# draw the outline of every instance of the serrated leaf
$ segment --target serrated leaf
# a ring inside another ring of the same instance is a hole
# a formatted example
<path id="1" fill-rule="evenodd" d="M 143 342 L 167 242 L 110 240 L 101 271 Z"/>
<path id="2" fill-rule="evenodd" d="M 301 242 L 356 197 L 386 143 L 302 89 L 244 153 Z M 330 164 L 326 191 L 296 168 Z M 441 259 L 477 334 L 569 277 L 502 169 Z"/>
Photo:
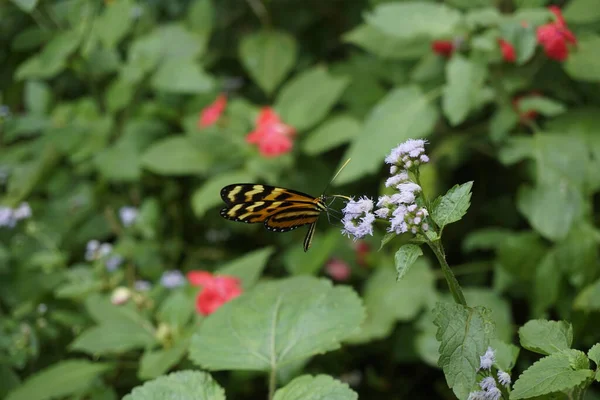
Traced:
<path id="1" fill-rule="evenodd" d="M 256 179 L 251 173 L 244 171 L 232 171 L 213 176 L 205 181 L 200 187 L 193 192 L 191 200 L 192 209 L 195 215 L 200 218 L 203 217 L 208 210 L 220 204 L 223 204 L 220 195 L 221 188 L 233 182 L 251 182 Z"/>
<path id="2" fill-rule="evenodd" d="M 461 185 L 456 185 L 449 190 L 445 195 L 438 197 L 434 203 L 431 215 L 433 219 L 440 229 L 449 224 L 460 220 L 466 213 L 470 205 L 472 182 L 471 181 Z"/>
<path id="3" fill-rule="evenodd" d="M 386 245 L 393 239 L 398 235 L 394 232 L 389 232 L 385 234 L 381 241 L 381 243 L 379 249 L 380 250 Z"/>
<path id="4" fill-rule="evenodd" d="M 500 295 L 491 289 L 480 287 L 469 287 L 463 289 L 464 295 L 468 305 L 475 306 L 481 306 L 489 310 L 489 319 L 494 323 L 496 338 L 502 340 L 510 341 L 513 335 L 513 321 L 511 308 L 509 302 Z"/>
<path id="5" fill-rule="evenodd" d="M 475 383 L 480 363 L 480 358 L 485 352 L 488 346 L 491 334 L 489 323 L 478 309 L 465 307 L 458 304 L 442 302 L 438 302 L 433 310 L 434 316 L 434 324 L 438 327 L 436 337 L 440 343 L 439 351 L 440 355 L 438 365 L 442 367 L 448 385 L 460 399 L 467 398 Z"/>
<path id="6" fill-rule="evenodd" d="M 110 364 L 104 363 L 95 363 L 85 360 L 67 360 L 56 363 L 45 369 L 30 376 L 21 386 L 9 393 L 6 400 L 48 400 L 63 397 L 77 393 L 88 388 L 99 375 L 111 368 Z"/>
<path id="7" fill-rule="evenodd" d="M 259 370 L 264 371 L 315 355 L 339 348 L 340 342 L 357 330 L 364 317 L 364 311 L 359 297 L 351 288 L 342 286 L 333 286 L 329 280 L 310 277 L 295 277 L 277 281 L 261 283 L 250 291 L 224 305 L 206 319 L 192 339 L 190 350 L 190 357 L 193 362 L 209 370 Z"/>
<path id="8" fill-rule="evenodd" d="M 189 342 L 188 340 L 181 340 L 171 348 L 148 351 L 144 352 L 141 358 L 138 373 L 138 377 L 143 380 L 152 379 L 164 374 L 181 360 L 184 356 L 188 348 Z"/>
<path id="9" fill-rule="evenodd" d="M 260 88 L 268 94 L 271 94 L 287 75 L 295 63 L 297 52 L 297 45 L 294 37 L 285 32 L 272 30 L 267 30 L 248 35 L 244 35 L 240 45 L 239 53 L 241 62 L 250 75 Z"/>
<path id="10" fill-rule="evenodd" d="M 461 55 L 457 54 L 446 64 L 446 77 L 447 83 L 444 88 L 444 93 L 442 101 L 442 107 L 444 114 L 448 119 L 451 125 L 455 126 L 461 123 L 467 118 L 469 111 L 473 109 L 478 103 L 479 94 L 485 79 L 485 68 L 480 64 L 468 59 Z"/>
<path id="11" fill-rule="evenodd" d="M 571 389 L 577 386 L 589 378 L 593 376 L 593 371 L 586 369 L 582 369 L 574 370 L 572 366 L 572 359 L 577 358 L 584 354 L 577 350 L 569 349 L 546 356 L 535 363 L 521 374 L 516 382 L 510 395 L 510 399 L 523 399 Z"/>
<path id="12" fill-rule="evenodd" d="M 216 273 L 224 275 L 231 275 L 240 279 L 244 289 L 247 290 L 254 286 L 260 277 L 262 272 L 266 265 L 268 260 L 275 250 L 273 247 L 267 247 L 246 254 L 229 262 L 217 269 Z"/>
<path id="13" fill-rule="evenodd" d="M 155 400 L 174 399 L 197 400 L 225 400 L 225 392 L 212 378 L 208 373 L 197 371 L 179 371 L 155 379 L 133 389 L 131 393 L 125 396 L 122 400 Z"/>
<path id="14" fill-rule="evenodd" d="M 395 264 L 398 275 L 397 276 L 397 281 L 401 280 L 420 255 L 424 255 L 420 247 L 420 246 L 412 244 L 405 244 L 395 253 Z"/>
<path id="15" fill-rule="evenodd" d="M 303 375 L 293 380 L 284 387 L 276 391 L 273 400 L 357 400 L 358 396 L 347 384 L 336 380 L 329 376 L 325 375 L 309 376 L 311 375 Z"/>
<path id="16" fill-rule="evenodd" d="M 592 346 L 588 352 L 588 358 L 595 362 L 598 368 L 599 366 L 600 368 L 600 343 L 598 343 L 593 346 Z"/>
<path id="17" fill-rule="evenodd" d="M 564 321 L 530 320 L 518 330 L 521 346 L 531 351 L 546 355 L 570 349 L 573 339 L 573 329 L 570 323 Z"/>

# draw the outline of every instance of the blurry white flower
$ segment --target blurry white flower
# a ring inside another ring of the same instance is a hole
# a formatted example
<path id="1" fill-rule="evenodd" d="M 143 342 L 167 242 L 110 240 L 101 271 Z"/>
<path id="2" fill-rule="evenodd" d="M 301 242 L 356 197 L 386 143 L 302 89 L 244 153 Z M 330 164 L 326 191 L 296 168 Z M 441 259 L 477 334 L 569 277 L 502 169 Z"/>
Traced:
<path id="1" fill-rule="evenodd" d="M 489 370 L 492 366 L 495 361 L 495 351 L 490 347 L 488 347 L 488 348 L 484 355 L 480 357 L 480 369 Z"/>
<path id="2" fill-rule="evenodd" d="M 507 386 L 510 385 L 511 381 L 510 373 L 509 375 L 507 372 L 500 370 L 499 370 L 497 375 L 499 383 L 503 385 L 503 386 Z"/>
<path id="3" fill-rule="evenodd" d="M 479 384 L 482 389 L 484 390 L 488 390 L 496 387 L 496 382 L 494 378 L 492 377 L 485 377 L 485 378 L 481 380 Z"/>
<path id="4" fill-rule="evenodd" d="M 28 203 L 24 202 L 19 205 L 19 207 L 13 210 L 13 215 L 16 220 L 20 220 L 25 219 L 31 217 L 32 213 L 31 209 Z"/>
<path id="5" fill-rule="evenodd" d="M 13 212 L 12 208 L 4 206 L 0 207 L 0 226 L 4 226 L 12 228 L 16 225 L 16 219 Z"/>
<path id="6" fill-rule="evenodd" d="M 166 288 L 173 288 L 177 287 L 182 286 L 187 282 L 183 274 L 178 270 L 170 270 L 164 272 L 160 279 L 160 284 Z"/>
<path id="7" fill-rule="evenodd" d="M 373 208 L 373 202 L 370 198 L 363 197 L 356 201 L 352 199 L 348 201 L 346 205 L 342 211 L 344 215 L 342 220 L 344 227 L 341 232 L 349 236 L 354 236 L 354 240 L 362 238 L 367 235 L 373 235 L 373 223 L 375 220 L 375 216 L 372 212 Z"/>
<path id="8" fill-rule="evenodd" d="M 115 305 L 121 305 L 125 303 L 130 299 L 131 295 L 132 294 L 130 289 L 125 287 L 118 287 L 112 292 L 111 297 L 111 303 Z"/>
<path id="9" fill-rule="evenodd" d="M 117 254 L 112 254 L 106 259 L 105 264 L 107 270 L 111 272 L 115 271 L 121 265 L 124 260 L 125 259 L 121 256 Z"/>
<path id="10" fill-rule="evenodd" d="M 124 206 L 119 209 L 119 216 L 122 223 L 125 227 L 131 226 L 135 221 L 137 219 L 138 213 L 138 209 L 134 207 L 130 206 Z"/>
<path id="11" fill-rule="evenodd" d="M 136 280 L 134 284 L 134 288 L 138 291 L 147 291 L 151 289 L 151 285 L 150 282 L 143 280 Z"/>

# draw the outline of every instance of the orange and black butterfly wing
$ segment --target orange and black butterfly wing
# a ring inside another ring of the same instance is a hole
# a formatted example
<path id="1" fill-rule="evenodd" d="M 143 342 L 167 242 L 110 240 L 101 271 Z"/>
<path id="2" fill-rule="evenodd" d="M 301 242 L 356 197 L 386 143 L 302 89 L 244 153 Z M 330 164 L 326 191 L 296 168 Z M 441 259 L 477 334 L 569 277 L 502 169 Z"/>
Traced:
<path id="1" fill-rule="evenodd" d="M 295 203 L 278 201 L 265 201 L 262 200 L 253 202 L 232 204 L 220 210 L 221 216 L 227 219 L 239 222 L 254 223 L 264 222 L 273 215 L 286 209 L 293 208 Z"/>
<path id="2" fill-rule="evenodd" d="M 306 252 L 310 247 L 318 219 L 322 211 L 326 211 L 326 207 L 321 201 L 321 199 L 316 199 L 312 204 L 305 203 L 301 204 L 297 203 L 292 207 L 280 211 L 274 214 L 265 221 L 265 227 L 270 230 L 278 232 L 284 232 L 292 230 L 305 225 L 310 225 L 304 240 L 304 251 Z"/>
<path id="3" fill-rule="evenodd" d="M 222 188 L 220 194 L 224 202 L 228 205 L 243 203 L 253 203 L 259 201 L 281 201 L 290 202 L 313 203 L 316 199 L 309 195 L 289 189 L 259 184 L 240 183 L 242 184 L 232 184 Z"/>

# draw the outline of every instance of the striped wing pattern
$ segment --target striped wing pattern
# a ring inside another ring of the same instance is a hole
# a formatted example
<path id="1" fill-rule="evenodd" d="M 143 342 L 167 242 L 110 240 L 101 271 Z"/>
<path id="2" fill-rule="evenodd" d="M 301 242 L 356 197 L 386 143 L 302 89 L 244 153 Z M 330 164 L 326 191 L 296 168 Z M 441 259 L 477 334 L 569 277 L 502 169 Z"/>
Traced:
<path id="1" fill-rule="evenodd" d="M 279 232 L 285 232 L 293 230 L 301 226 L 310 225 L 304 241 L 304 250 L 307 251 L 310 246 L 318 218 L 322 211 L 328 211 L 322 197 L 316 198 L 300 192 L 288 189 L 258 184 L 233 184 L 225 187 L 221 190 L 221 197 L 228 207 L 221 209 L 221 216 L 230 220 L 248 223 L 257 223 L 262 222 L 268 230 Z"/>

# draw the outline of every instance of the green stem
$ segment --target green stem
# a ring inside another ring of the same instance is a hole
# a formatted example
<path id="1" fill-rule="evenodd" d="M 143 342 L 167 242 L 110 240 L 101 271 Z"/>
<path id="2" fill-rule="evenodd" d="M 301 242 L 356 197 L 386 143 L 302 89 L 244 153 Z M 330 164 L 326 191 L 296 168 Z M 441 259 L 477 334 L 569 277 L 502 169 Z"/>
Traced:
<path id="1" fill-rule="evenodd" d="M 459 283 L 456 278 L 448 264 L 445 255 L 443 247 L 439 241 L 433 242 L 428 240 L 427 243 L 434 253 L 440 264 L 441 268 L 449 287 L 451 293 L 456 303 L 467 306 L 465 298 Z"/>
<path id="2" fill-rule="evenodd" d="M 272 400 L 274 396 L 276 388 L 276 368 L 272 367 L 270 371 L 269 380 L 269 389 L 268 400 Z"/>

